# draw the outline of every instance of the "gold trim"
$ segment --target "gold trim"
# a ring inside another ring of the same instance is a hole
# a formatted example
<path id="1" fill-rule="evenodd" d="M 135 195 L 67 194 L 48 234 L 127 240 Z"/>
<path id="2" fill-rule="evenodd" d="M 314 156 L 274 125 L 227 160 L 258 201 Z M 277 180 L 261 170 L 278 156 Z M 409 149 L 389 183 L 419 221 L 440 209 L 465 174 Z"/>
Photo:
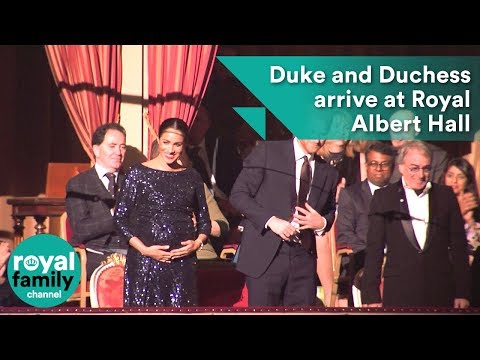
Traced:
<path id="1" fill-rule="evenodd" d="M 115 265 L 125 266 L 126 260 L 126 256 L 122 254 L 117 253 L 113 253 L 107 257 L 107 259 L 102 262 L 101 265 L 105 265 L 109 263 L 113 263 Z"/>

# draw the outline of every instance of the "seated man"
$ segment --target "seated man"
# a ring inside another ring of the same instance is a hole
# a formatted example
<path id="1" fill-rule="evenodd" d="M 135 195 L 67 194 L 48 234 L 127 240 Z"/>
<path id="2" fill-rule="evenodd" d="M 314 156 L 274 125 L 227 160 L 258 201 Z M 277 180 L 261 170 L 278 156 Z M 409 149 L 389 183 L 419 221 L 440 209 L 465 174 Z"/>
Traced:
<path id="1" fill-rule="evenodd" d="M 449 158 L 448 153 L 440 147 L 429 142 L 424 142 L 432 154 L 432 169 L 429 175 L 429 180 L 433 182 L 439 183 L 443 174 Z M 391 177 L 390 178 L 390 183 L 395 183 L 399 181 L 401 177 L 398 165 L 398 154 L 403 145 L 410 140 L 414 140 L 418 134 L 414 130 L 413 126 L 409 128 L 408 134 L 404 132 L 397 133 L 391 132 L 391 143 L 396 152 L 395 161 Z M 390 120 L 398 119 L 403 121 L 407 119 L 414 119 L 415 115 L 412 111 L 404 109 L 397 111 L 390 117 Z"/>
<path id="2" fill-rule="evenodd" d="M 353 262 L 348 264 L 343 264 L 346 268 L 347 278 L 353 280 L 356 273 L 364 266 L 366 243 L 368 224 L 368 217 L 370 202 L 376 189 L 388 185 L 392 173 L 395 155 L 395 151 L 390 145 L 380 142 L 375 142 L 368 147 L 365 154 L 366 163 L 361 165 L 366 167 L 367 178 L 363 181 L 346 187 L 340 191 L 339 197 L 337 219 L 336 225 L 337 229 L 337 247 L 351 247 L 353 251 Z M 350 288 L 339 287 L 339 299 L 349 297 L 349 306 L 354 306 L 350 292 Z M 339 305 L 344 306 L 347 304 L 340 304 Z M 347 286 L 351 286 L 350 282 Z"/>
<path id="3" fill-rule="evenodd" d="M 95 269 L 112 253 L 118 252 L 126 254 L 127 244 L 121 243 L 116 231 L 113 219 L 113 212 L 115 204 L 115 194 L 122 185 L 124 177 L 121 167 L 126 151 L 126 131 L 121 125 L 114 123 L 107 123 L 97 128 L 92 136 L 92 144 L 95 157 L 95 166 L 71 178 L 66 185 L 66 208 L 68 220 L 72 230 L 72 236 L 70 243 L 74 246 L 85 245 L 87 252 L 87 278 L 89 278 Z"/>

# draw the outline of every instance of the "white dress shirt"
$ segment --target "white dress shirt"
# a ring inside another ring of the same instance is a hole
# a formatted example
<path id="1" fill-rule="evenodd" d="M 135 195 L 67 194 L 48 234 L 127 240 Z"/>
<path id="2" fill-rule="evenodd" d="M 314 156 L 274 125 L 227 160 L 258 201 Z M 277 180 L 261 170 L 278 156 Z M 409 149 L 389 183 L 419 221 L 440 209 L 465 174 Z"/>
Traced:
<path id="1" fill-rule="evenodd" d="M 107 190 L 108 190 L 109 179 L 105 175 L 110 172 L 108 171 L 103 167 L 97 163 L 94 166 L 98 176 Z M 115 183 L 117 183 L 118 179 L 118 171 L 116 171 L 115 173 L 114 171 L 115 179 Z M 111 210 L 112 216 L 114 213 L 114 208 L 112 208 Z"/>
<path id="2" fill-rule="evenodd" d="M 409 212 L 412 219 L 412 224 L 417 241 L 421 249 L 423 249 L 425 244 L 426 238 L 429 219 L 429 191 L 431 187 L 431 183 L 429 181 L 420 195 L 417 195 L 415 191 L 407 186 L 402 176 L 402 182 L 405 192 L 408 205 Z"/>
<path id="3" fill-rule="evenodd" d="M 315 169 L 315 160 L 313 154 L 306 154 L 302 148 L 297 137 L 293 139 L 294 152 L 295 162 L 296 160 L 295 170 L 296 192 L 298 197 L 298 195 L 300 184 L 300 179 L 301 169 L 304 162 L 304 156 L 307 156 L 311 169 L 311 181 L 313 180 Z M 323 231 L 326 226 L 326 220 L 322 217 L 324 220 L 324 226 L 320 229 L 314 229 L 315 235 L 323 235 Z M 301 226 L 292 219 L 291 224 L 297 228 Z M 265 223 L 265 228 L 268 228 L 268 225 L 273 216 Z M 307 201 L 311 191 L 311 185 L 309 191 L 307 195 Z"/>

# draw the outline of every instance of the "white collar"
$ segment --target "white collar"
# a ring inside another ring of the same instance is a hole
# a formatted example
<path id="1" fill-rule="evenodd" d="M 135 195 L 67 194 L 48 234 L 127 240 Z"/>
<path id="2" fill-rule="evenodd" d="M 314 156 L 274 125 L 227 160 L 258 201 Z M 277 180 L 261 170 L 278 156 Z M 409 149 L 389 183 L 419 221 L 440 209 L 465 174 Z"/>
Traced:
<path id="1" fill-rule="evenodd" d="M 301 146 L 297 137 L 294 137 L 293 142 L 294 148 L 294 152 L 295 160 L 297 161 L 301 159 L 305 156 L 307 156 L 309 162 L 310 161 L 312 160 L 312 154 L 309 154 L 305 153 Z"/>
<path id="2" fill-rule="evenodd" d="M 430 189 L 431 189 L 432 185 L 431 181 L 428 181 L 425 186 L 422 192 L 422 193 L 419 194 L 418 197 L 424 196 L 428 194 Z M 402 175 L 402 184 L 405 190 L 414 191 L 415 193 L 415 190 L 411 189 L 406 183 Z"/>
<path id="3" fill-rule="evenodd" d="M 106 174 L 111 172 L 109 171 L 107 171 L 104 167 L 97 163 L 95 163 L 95 169 L 100 179 L 102 179 L 105 175 Z M 115 176 L 115 179 L 119 178 L 118 177 L 118 170 L 114 172 Z"/>
<path id="4" fill-rule="evenodd" d="M 368 183 L 371 194 L 373 195 L 376 190 L 380 188 L 383 188 L 381 187 L 376 185 L 371 182 L 367 179 L 367 183 Z"/>

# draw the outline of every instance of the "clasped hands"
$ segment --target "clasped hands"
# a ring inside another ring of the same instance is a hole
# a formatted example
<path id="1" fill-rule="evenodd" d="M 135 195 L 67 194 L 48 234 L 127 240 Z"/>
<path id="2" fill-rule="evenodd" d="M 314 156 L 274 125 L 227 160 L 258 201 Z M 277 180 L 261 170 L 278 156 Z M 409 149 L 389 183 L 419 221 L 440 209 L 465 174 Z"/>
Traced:
<path id="1" fill-rule="evenodd" d="M 325 225 L 325 219 L 312 207 L 307 203 L 305 208 L 299 207 L 300 206 L 295 207 L 296 212 L 294 216 L 295 223 L 299 225 L 298 227 L 294 226 L 291 222 L 279 218 L 275 216 L 269 221 L 268 226 L 272 231 L 286 241 L 294 234 L 302 230 L 307 229 L 313 229 L 311 230 L 322 229 Z"/>
<path id="2" fill-rule="evenodd" d="M 170 263 L 173 259 L 180 258 L 186 256 L 192 252 L 197 251 L 200 246 L 197 241 L 193 240 L 186 240 L 181 242 L 182 247 L 168 251 L 170 247 L 169 245 L 153 245 L 148 247 L 148 249 L 144 255 L 146 255 L 156 260 L 161 262 Z"/>
<path id="3" fill-rule="evenodd" d="M 461 194 L 458 198 L 458 200 L 461 212 L 466 222 L 469 222 L 473 220 L 473 210 L 477 207 L 479 206 L 479 202 L 478 198 L 472 193 L 468 192 Z"/>

